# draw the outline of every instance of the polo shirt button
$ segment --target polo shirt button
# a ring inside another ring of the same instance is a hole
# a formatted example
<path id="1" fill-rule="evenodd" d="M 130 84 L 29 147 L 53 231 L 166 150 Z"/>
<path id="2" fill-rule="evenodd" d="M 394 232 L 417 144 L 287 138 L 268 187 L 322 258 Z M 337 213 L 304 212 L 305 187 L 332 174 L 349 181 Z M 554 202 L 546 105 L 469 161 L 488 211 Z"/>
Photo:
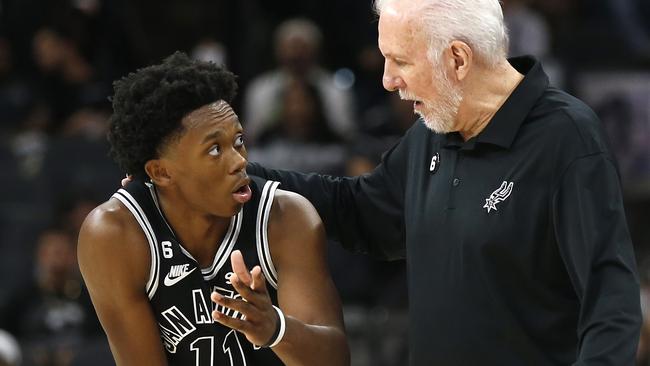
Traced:
<path id="1" fill-rule="evenodd" d="M 460 179 L 458 178 L 454 178 L 452 184 L 455 188 L 456 187 L 460 184 Z"/>

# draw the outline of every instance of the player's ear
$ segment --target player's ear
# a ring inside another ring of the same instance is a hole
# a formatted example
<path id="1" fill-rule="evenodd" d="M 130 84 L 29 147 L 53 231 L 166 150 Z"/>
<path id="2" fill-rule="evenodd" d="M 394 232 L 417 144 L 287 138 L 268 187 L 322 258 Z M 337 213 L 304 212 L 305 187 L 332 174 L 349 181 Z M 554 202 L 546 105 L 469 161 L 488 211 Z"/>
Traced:
<path id="1" fill-rule="evenodd" d="M 165 163 L 162 159 L 153 159 L 145 162 L 145 171 L 153 183 L 158 186 L 168 186 L 171 182 L 171 178 L 167 167 Z"/>

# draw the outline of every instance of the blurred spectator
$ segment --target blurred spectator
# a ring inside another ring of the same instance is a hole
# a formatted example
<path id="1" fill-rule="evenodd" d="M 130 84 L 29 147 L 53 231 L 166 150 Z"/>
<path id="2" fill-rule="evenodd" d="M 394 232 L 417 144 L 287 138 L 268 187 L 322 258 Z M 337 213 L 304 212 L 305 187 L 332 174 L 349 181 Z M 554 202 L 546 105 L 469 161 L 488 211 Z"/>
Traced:
<path id="1" fill-rule="evenodd" d="M 53 112 L 53 124 L 47 129 L 51 132 L 56 132 L 64 120 L 79 108 L 105 99 L 106 91 L 100 84 L 94 82 L 95 71 L 92 65 L 85 59 L 77 45 L 70 39 L 50 28 L 42 28 L 37 31 L 33 39 L 34 60 L 39 72 L 36 79 L 41 100 L 47 101 Z"/>
<path id="2" fill-rule="evenodd" d="M 46 133 L 46 129 L 51 123 L 52 117 L 52 113 L 49 105 L 41 102 L 37 102 L 32 104 L 27 113 L 25 118 L 18 124 L 17 129 L 11 136 L 9 143 L 14 156 L 19 167 L 19 174 L 28 179 L 33 179 L 40 172 L 47 147 L 49 137 Z"/>
<path id="3" fill-rule="evenodd" d="M 0 133 L 7 134 L 14 131 L 25 112 L 29 103 L 32 93 L 29 89 L 27 84 L 16 72 L 14 65 L 13 49 L 9 40 L 0 35 Z"/>
<path id="4" fill-rule="evenodd" d="M 235 20 L 237 15 L 231 12 L 231 8 L 238 7 L 240 2 L 219 0 L 143 0 L 137 1 L 119 0 L 117 10 L 124 19 L 128 45 L 123 45 L 131 49 L 137 66 L 142 66 L 172 53 L 176 50 L 190 51 L 192 46 L 204 39 L 209 38 L 225 43 L 225 39 L 229 34 L 228 30 L 236 30 L 236 33 L 244 32 L 246 27 Z M 117 0 L 105 1 L 111 4 Z"/>
<path id="5" fill-rule="evenodd" d="M 82 108 L 74 111 L 59 129 L 59 135 L 50 139 L 38 178 L 44 185 L 43 189 L 49 203 L 54 207 L 82 194 L 95 200 L 106 200 L 115 189 L 119 182 L 122 173 L 117 166 L 108 156 L 109 147 L 105 136 L 108 124 L 109 113 L 102 108 Z"/>
<path id="6" fill-rule="evenodd" d="M 304 171 L 317 171 L 327 173 L 341 172 L 345 151 L 342 138 L 331 128 L 323 104 L 319 89 L 305 80 L 295 78 L 281 91 L 278 109 L 268 128 L 259 137 L 258 144 L 250 148 L 249 159 L 274 167 Z"/>
<path id="7" fill-rule="evenodd" d="M 32 283 L 24 287 L 15 295 L 3 317 L 3 326 L 17 336 L 23 346 L 26 365 L 67 365 L 82 345 L 87 336 L 101 334 L 92 306 L 81 281 L 76 260 L 75 237 L 67 232 L 55 228 L 44 231 L 39 237 L 35 254 L 35 270 Z"/>
<path id="8" fill-rule="evenodd" d="M 78 84 L 87 82 L 91 79 L 93 72 L 92 68 L 83 57 L 80 51 L 71 39 L 65 37 L 53 29 L 46 28 L 42 28 L 35 33 L 33 44 L 35 61 L 40 70 L 45 74 L 52 74 L 57 73 L 63 81 L 72 84 Z"/>
<path id="9" fill-rule="evenodd" d="M 621 40 L 625 43 L 630 54 L 650 62 L 650 6 L 647 0 L 606 0 L 607 8 L 613 19 L 614 30 L 618 28 Z"/>
<path id="10" fill-rule="evenodd" d="M 206 38 L 197 43 L 193 49 L 192 48 L 191 57 L 195 59 L 207 62 L 212 62 L 219 65 L 226 65 L 227 61 L 227 53 L 225 47 L 220 43 L 215 40 L 210 38 Z"/>
<path id="11" fill-rule="evenodd" d="M 323 110 L 331 129 L 343 137 L 349 137 L 355 130 L 353 118 L 353 107 L 352 92 L 337 87 L 331 74 L 323 69 L 318 63 L 318 55 L 322 36 L 321 32 L 314 23 L 305 19 L 293 19 L 280 24 L 275 33 L 275 53 L 279 66 L 276 70 L 260 75 L 251 82 L 245 97 L 244 114 L 243 120 L 250 142 L 255 143 L 258 138 L 274 127 L 278 120 L 275 112 L 282 103 L 281 98 L 293 82 L 308 83 L 315 86 L 322 101 Z"/>
<path id="12" fill-rule="evenodd" d="M 529 55 L 533 55 L 539 58 L 547 56 L 550 50 L 550 45 L 551 41 L 548 26 L 543 16 L 528 6 L 527 0 L 504 0 L 502 3 L 504 14 L 504 19 L 508 27 L 509 33 L 509 54 L 512 56 Z"/>
<path id="13" fill-rule="evenodd" d="M 552 84 L 558 87 L 563 87 L 564 82 L 562 74 L 563 70 L 551 53 L 551 42 L 552 42 L 550 30 L 545 18 L 533 8 L 529 6 L 529 0 L 504 0 L 502 3 L 504 14 L 504 19 L 509 31 L 509 56 L 513 57 L 525 55 L 532 55 L 541 60 L 545 70 Z"/>
<path id="14" fill-rule="evenodd" d="M 388 96 L 392 94 L 387 92 L 383 87 L 381 82 L 383 74 L 384 59 L 376 44 L 374 43 L 362 46 L 356 55 L 356 59 L 358 68 L 354 85 L 354 89 L 356 105 L 356 111 L 361 118 L 359 127 L 363 132 L 366 129 L 364 116 L 371 109 L 384 106 L 387 102 Z"/>
<path id="15" fill-rule="evenodd" d="M 587 103 L 591 105 L 598 115 L 609 138 L 612 150 L 617 160 L 624 189 L 628 197 L 632 196 L 650 198 L 650 110 L 648 106 L 650 102 L 650 73 L 644 72 L 596 72 L 581 74 L 576 83 L 577 90 Z"/>
<path id="16" fill-rule="evenodd" d="M 21 366 L 22 356 L 21 351 L 18 343 L 12 335 L 5 331 L 0 329 L 0 366 Z"/>
<path id="17" fill-rule="evenodd" d="M 386 151 L 399 140 L 404 133 L 412 126 L 416 119 L 413 110 L 412 102 L 401 100 L 397 93 L 392 93 L 387 96 L 385 103 L 376 105 L 364 113 L 361 120 L 362 131 L 350 146 L 346 163 L 346 175 L 355 176 L 367 173 L 374 169 L 380 161 L 381 154 Z"/>

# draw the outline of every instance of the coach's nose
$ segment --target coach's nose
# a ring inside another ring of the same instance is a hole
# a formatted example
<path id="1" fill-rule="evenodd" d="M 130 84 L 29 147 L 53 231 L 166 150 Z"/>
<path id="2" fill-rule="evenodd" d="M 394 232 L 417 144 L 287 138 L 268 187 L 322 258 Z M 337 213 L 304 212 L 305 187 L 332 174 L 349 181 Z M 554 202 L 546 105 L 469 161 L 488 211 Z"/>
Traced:
<path id="1" fill-rule="evenodd" d="M 404 81 L 400 76 L 393 72 L 393 71 L 387 61 L 385 64 L 383 78 L 382 77 L 383 86 L 386 90 L 391 91 L 395 91 L 400 89 L 404 89 L 406 85 Z"/>

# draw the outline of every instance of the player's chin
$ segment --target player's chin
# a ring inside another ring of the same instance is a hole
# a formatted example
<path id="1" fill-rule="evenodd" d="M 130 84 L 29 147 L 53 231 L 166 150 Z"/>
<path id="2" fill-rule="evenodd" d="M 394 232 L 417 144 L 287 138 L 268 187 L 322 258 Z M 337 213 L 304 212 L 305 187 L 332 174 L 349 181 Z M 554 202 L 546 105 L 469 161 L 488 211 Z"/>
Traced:
<path id="1" fill-rule="evenodd" d="M 242 209 L 244 205 L 245 204 L 234 200 L 232 200 L 225 211 L 228 213 L 228 216 L 234 216 L 238 214 Z"/>
<path id="2" fill-rule="evenodd" d="M 225 218 L 229 218 L 234 216 L 238 214 L 242 209 L 245 204 L 238 202 L 229 196 L 221 196 L 222 198 L 217 201 L 210 201 L 213 203 L 204 202 L 205 207 L 207 208 L 211 215 L 218 217 Z"/>

